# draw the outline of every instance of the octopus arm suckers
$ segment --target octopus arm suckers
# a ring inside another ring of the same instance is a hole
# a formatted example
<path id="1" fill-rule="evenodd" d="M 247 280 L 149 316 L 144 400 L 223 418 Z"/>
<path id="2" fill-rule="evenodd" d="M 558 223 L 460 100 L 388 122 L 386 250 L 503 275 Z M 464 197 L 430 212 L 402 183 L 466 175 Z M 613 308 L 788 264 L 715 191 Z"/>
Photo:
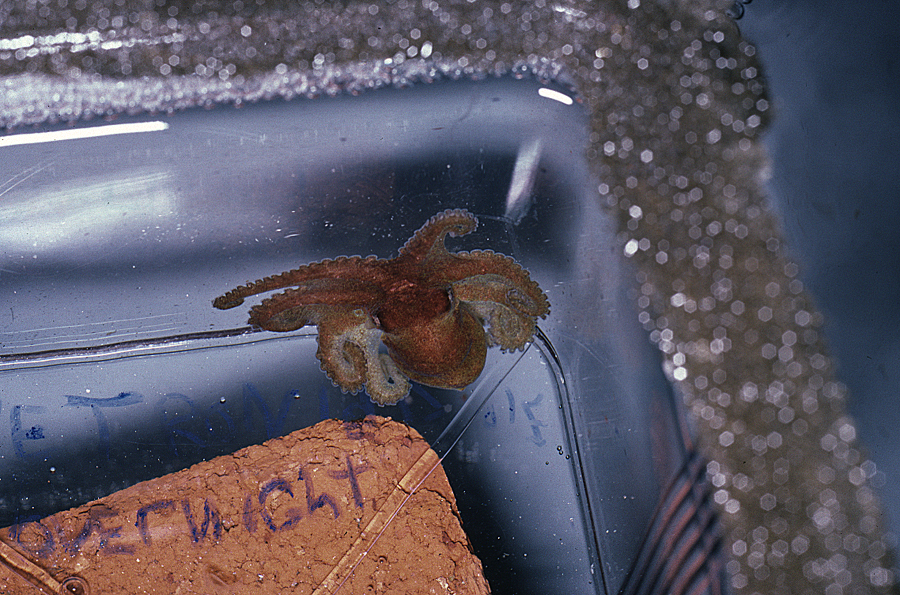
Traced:
<path id="1" fill-rule="evenodd" d="M 288 290 L 265 299 L 258 305 L 251 308 L 250 324 L 269 330 L 283 332 L 297 329 L 306 324 L 316 324 L 330 308 L 348 308 L 366 311 L 359 304 L 376 303 L 383 299 L 383 293 L 379 288 L 361 283 L 356 286 L 349 286 L 339 280 L 323 280 L 312 287 L 302 287 Z M 294 319 L 299 323 L 301 310 L 307 321 L 303 324 L 283 324 Z"/>
<path id="2" fill-rule="evenodd" d="M 341 389 L 355 394 L 364 386 L 370 397 L 377 403 L 383 405 L 395 404 L 409 393 L 410 383 L 387 354 L 379 352 L 382 333 L 368 321 L 333 332 L 329 329 L 323 335 L 323 325 L 320 324 L 320 344 L 317 352 L 322 368 Z"/>
<path id="3" fill-rule="evenodd" d="M 431 217 L 406 243 L 398 252 L 401 257 L 410 257 L 419 260 L 426 260 L 434 258 L 436 254 L 448 254 L 443 241 L 447 234 L 457 237 L 470 233 L 477 227 L 477 218 L 469 212 L 459 209 L 446 210 Z"/>
<path id="4" fill-rule="evenodd" d="M 392 405 L 397 403 L 410 392 L 410 383 L 406 376 L 401 372 L 392 358 L 387 353 L 376 353 L 374 358 L 366 360 L 369 371 L 366 384 L 366 390 L 375 402 L 381 405 Z"/>
<path id="5" fill-rule="evenodd" d="M 462 301 L 483 301 L 489 299 L 517 309 L 530 316 L 542 318 L 549 314 L 550 308 L 549 300 L 536 282 L 530 277 L 529 273 L 510 257 L 490 251 L 473 251 L 453 254 L 454 259 L 441 268 L 441 275 L 452 287 L 456 298 Z"/>
<path id="6" fill-rule="evenodd" d="M 367 317 L 349 312 L 333 311 L 317 320 L 318 332 L 318 347 L 316 355 L 320 362 L 321 367 L 337 386 L 346 392 L 355 393 L 361 389 L 366 381 L 367 364 L 365 359 L 370 356 L 366 352 L 368 344 L 366 340 L 368 331 L 373 330 L 371 320 Z"/>
<path id="7" fill-rule="evenodd" d="M 225 294 L 216 298 L 213 303 L 216 308 L 223 309 L 229 309 L 240 305 L 246 297 L 322 279 L 351 279 L 370 280 L 377 283 L 383 275 L 378 267 L 374 266 L 377 259 L 374 255 L 364 258 L 355 255 L 354 257 L 340 257 L 309 264 L 277 275 L 269 276 L 233 289 Z"/>
<path id="8" fill-rule="evenodd" d="M 498 346 L 504 351 L 515 351 L 523 349 L 532 341 L 536 325 L 535 318 L 521 313 L 502 304 L 489 301 L 472 301 L 465 304 L 476 313 L 486 326 L 486 334 L 489 346 Z"/>

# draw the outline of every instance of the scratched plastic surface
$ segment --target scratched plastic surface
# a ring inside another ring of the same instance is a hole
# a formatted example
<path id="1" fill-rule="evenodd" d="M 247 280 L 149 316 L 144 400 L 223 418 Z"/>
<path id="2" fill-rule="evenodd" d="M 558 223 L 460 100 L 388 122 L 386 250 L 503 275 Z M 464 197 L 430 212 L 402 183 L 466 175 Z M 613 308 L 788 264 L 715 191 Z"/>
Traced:
<path id="1" fill-rule="evenodd" d="M 77 140 L 31 143 L 26 135 L 52 129 L 16 130 L 22 144 L 0 146 L 0 426 L 0 527 L 49 515 L 141 481 L 331 418 L 355 419 L 372 412 L 408 422 L 437 447 L 460 504 L 463 521 L 495 593 L 617 593 L 640 544 L 661 489 L 680 466 L 685 454 L 671 391 L 626 295 L 634 275 L 622 264 L 610 221 L 598 206 L 580 154 L 586 132 L 583 108 L 543 96 L 532 79 L 439 83 L 341 98 L 266 103 L 79 124 L 77 128 L 139 123 L 149 130 Z M 314 327 L 287 334 L 246 331 L 246 307 L 223 312 L 211 308 L 212 298 L 241 283 L 324 258 L 353 254 L 389 257 L 431 216 L 446 208 L 467 208 L 481 219 L 477 232 L 447 242 L 450 250 L 491 249 L 511 255 L 531 273 L 551 299 L 552 313 L 540 326 L 546 337 L 521 356 L 491 351 L 483 377 L 495 373 L 495 381 L 455 393 L 414 385 L 410 400 L 379 409 L 364 395 L 343 395 L 318 368 Z"/>

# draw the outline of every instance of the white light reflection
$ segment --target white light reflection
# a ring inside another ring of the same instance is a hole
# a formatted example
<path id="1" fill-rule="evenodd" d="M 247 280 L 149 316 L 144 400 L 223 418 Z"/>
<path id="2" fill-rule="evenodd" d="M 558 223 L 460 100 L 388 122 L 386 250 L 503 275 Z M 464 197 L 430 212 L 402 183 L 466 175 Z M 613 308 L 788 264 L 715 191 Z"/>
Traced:
<path id="1" fill-rule="evenodd" d="M 28 34 L 13 38 L 0 38 L 0 51 L 13 51 L 24 50 L 27 57 L 55 54 L 64 51 L 77 53 L 89 50 L 109 50 L 140 45 L 146 46 L 179 43 L 185 42 L 188 38 L 185 34 L 177 31 L 163 36 L 149 36 L 144 37 L 124 36 L 119 31 L 111 30 L 103 32 L 94 30 L 83 33 L 66 31 L 50 35 L 36 36 Z"/>
<path id="2" fill-rule="evenodd" d="M 531 203 L 532 192 L 542 151 L 540 140 L 536 139 L 527 142 L 520 146 L 513 172 L 512 178 L 506 200 L 506 216 L 516 224 L 525 216 Z"/>
<path id="3" fill-rule="evenodd" d="M 86 262 L 114 252 L 124 245 L 141 237 L 157 237 L 169 229 L 177 211 L 177 196 L 174 191 L 171 171 L 146 168 L 132 171 L 123 176 L 110 175 L 68 180 L 48 185 L 47 180 L 27 188 L 19 187 L 15 195 L 7 194 L 0 202 L 0 244 L 3 248 L 3 256 L 12 263 L 21 264 L 45 257 L 64 258 L 69 261 Z"/>
<path id="4" fill-rule="evenodd" d="M 53 131 L 9 135 L 0 137 L 0 148 L 22 145 L 92 138 L 114 135 L 164 131 L 170 127 L 167 123 L 158 121 L 151 122 L 119 124 Z"/>
<path id="5" fill-rule="evenodd" d="M 564 104 L 565 105 L 572 105 L 574 101 L 570 96 L 555 90 L 547 88 L 540 88 L 537 93 L 542 97 L 554 100 Z"/>

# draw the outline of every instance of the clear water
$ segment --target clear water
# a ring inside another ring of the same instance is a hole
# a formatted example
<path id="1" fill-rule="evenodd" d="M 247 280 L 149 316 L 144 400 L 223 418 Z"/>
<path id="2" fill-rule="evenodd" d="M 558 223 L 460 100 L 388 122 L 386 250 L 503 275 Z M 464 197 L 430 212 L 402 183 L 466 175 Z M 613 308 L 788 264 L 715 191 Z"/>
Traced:
<path id="1" fill-rule="evenodd" d="M 20 131 L 22 144 L 2 147 L 0 198 L 0 423 L 10 426 L 0 434 L 0 526 L 47 515 L 147 479 L 331 418 L 356 419 L 372 412 L 409 423 L 437 447 L 457 496 L 465 525 L 495 592 L 617 592 L 638 548 L 660 491 L 684 460 L 683 440 L 669 386 L 625 296 L 633 276 L 621 263 L 611 224 L 598 206 L 581 154 L 585 137 L 583 109 L 549 97 L 533 79 L 449 83 L 317 101 L 276 102 L 116 120 L 113 124 L 152 124 L 153 131 L 33 143 Z M 288 334 L 247 331 L 245 306 L 224 312 L 212 309 L 211 299 L 242 283 L 328 257 L 375 254 L 388 259 L 430 216 L 446 208 L 466 208 L 479 216 L 479 228 L 469 236 L 447 240 L 450 250 L 490 249 L 513 256 L 547 292 L 553 309 L 541 326 L 546 338 L 521 355 L 491 350 L 483 378 L 461 393 L 414 385 L 410 398 L 390 408 L 375 407 L 365 394 L 345 395 L 319 370 L 313 326 Z"/>

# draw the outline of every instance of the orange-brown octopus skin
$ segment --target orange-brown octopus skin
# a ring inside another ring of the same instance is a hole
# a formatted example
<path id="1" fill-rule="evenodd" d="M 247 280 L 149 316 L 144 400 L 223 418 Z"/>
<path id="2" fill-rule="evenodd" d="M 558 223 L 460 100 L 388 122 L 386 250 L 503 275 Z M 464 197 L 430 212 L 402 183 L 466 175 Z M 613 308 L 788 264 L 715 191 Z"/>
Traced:
<path id="1" fill-rule="evenodd" d="M 249 323 L 265 330 L 287 332 L 309 325 L 318 326 L 318 358 L 325 373 L 344 391 L 355 393 L 364 387 L 375 404 L 393 405 L 409 393 L 409 380 L 437 388 L 461 389 L 472 383 L 482 372 L 488 347 L 497 346 L 506 351 L 524 349 L 533 338 L 538 319 L 549 315 L 550 305 L 545 294 L 527 272 L 510 257 L 490 251 L 448 252 L 444 242 L 446 235 L 462 236 L 476 229 L 478 219 L 466 210 L 446 210 L 430 218 L 405 244 L 394 259 L 340 257 L 313 263 L 236 288 L 214 300 L 213 305 L 220 309 L 234 308 L 253 295 L 288 288 L 251 308 Z M 386 353 L 378 349 L 383 343 Z"/>

